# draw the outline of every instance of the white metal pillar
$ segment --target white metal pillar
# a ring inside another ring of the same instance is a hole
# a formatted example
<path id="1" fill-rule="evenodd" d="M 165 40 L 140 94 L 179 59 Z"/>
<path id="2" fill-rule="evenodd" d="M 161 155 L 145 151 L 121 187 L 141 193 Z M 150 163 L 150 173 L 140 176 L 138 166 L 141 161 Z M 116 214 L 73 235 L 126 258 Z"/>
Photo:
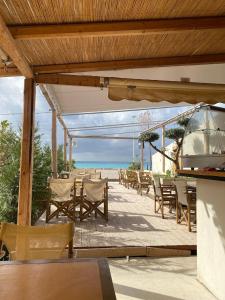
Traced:
<path id="1" fill-rule="evenodd" d="M 162 144 L 161 146 L 163 151 L 165 151 L 165 126 L 162 126 Z M 165 157 L 166 156 L 162 155 L 162 170 L 164 174 L 165 172 Z"/>

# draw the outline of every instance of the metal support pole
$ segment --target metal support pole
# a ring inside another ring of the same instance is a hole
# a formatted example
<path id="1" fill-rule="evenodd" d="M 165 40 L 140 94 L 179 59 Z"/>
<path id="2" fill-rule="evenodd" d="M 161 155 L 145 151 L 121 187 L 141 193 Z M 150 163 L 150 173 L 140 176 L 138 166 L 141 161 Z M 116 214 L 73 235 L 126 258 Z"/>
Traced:
<path id="1" fill-rule="evenodd" d="M 64 167 L 66 171 L 67 169 L 67 130 L 68 129 L 64 128 Z"/>
<path id="2" fill-rule="evenodd" d="M 73 169 L 72 168 L 73 154 L 73 140 L 70 136 L 69 143 L 69 170 Z"/>
<path id="3" fill-rule="evenodd" d="M 52 174 L 53 178 L 57 178 L 57 122 L 57 115 L 55 110 L 53 110 L 52 113 L 52 146 Z"/>
<path id="4" fill-rule="evenodd" d="M 144 144 L 145 143 L 141 142 L 141 169 L 143 172 L 144 168 Z"/>
<path id="5" fill-rule="evenodd" d="M 165 151 L 165 126 L 162 126 L 162 150 Z M 166 156 L 162 155 L 162 172 L 165 173 L 165 157 Z"/>

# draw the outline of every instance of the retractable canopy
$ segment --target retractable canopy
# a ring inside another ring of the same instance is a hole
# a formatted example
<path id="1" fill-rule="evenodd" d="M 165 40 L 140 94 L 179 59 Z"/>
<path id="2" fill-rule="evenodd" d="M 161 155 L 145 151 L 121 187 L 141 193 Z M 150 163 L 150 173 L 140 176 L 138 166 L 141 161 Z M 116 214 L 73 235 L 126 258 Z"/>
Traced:
<path id="1" fill-rule="evenodd" d="M 138 103 L 133 102 L 125 100 L 119 102 L 111 101 L 108 97 L 108 88 L 92 87 L 69 86 L 59 85 L 46 85 L 49 94 L 53 100 L 57 109 L 61 114 L 84 113 L 98 112 L 111 111 L 133 109 L 145 108 L 149 108 L 152 106 L 157 106 L 157 104 L 152 104 L 147 101 L 142 101 Z M 164 103 L 159 103 L 158 106 L 166 105 L 165 101 Z"/>
<path id="2" fill-rule="evenodd" d="M 59 75 L 55 77 L 51 75 L 44 76 L 44 80 L 40 79 L 41 83 L 45 82 L 45 86 L 59 112 L 62 114 L 109 111 L 158 107 L 180 106 L 200 103 L 201 102 L 212 104 L 225 101 L 225 64 L 218 65 L 175 67 L 153 68 L 113 71 L 81 73 L 77 73 L 72 75 Z M 191 82 L 180 82 L 182 76 L 189 78 Z M 73 86 L 74 81 L 73 77 L 78 78 L 75 83 L 80 85 Z M 59 84 L 49 84 L 49 82 Z M 87 86 L 79 86 L 83 84 Z"/>
<path id="3" fill-rule="evenodd" d="M 137 80 L 131 79 L 110 79 L 109 84 L 109 91 L 108 95 L 111 100 L 119 101 L 125 99 L 135 101 L 139 101 L 145 99 L 151 102 L 159 102 L 163 100 L 173 103 L 177 103 L 184 102 L 192 104 L 196 104 L 200 102 L 211 103 L 215 104 L 216 103 L 225 101 L 225 85 L 215 84 L 187 83 L 168 81 Z"/>

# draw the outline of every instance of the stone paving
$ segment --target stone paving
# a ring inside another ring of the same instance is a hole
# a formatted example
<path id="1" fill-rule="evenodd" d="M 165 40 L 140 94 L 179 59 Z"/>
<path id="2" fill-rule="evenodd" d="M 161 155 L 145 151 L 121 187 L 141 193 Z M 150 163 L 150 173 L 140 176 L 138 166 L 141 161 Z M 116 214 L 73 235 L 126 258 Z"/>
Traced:
<path id="1" fill-rule="evenodd" d="M 151 198 L 151 191 L 149 196 L 144 195 L 142 196 L 138 195 L 136 190 L 132 189 L 133 188 L 128 189 L 116 182 L 109 182 L 109 220 L 107 224 L 100 216 L 96 220 L 94 216 L 82 222 L 76 221 L 75 228 L 74 246 L 77 247 L 124 246 L 139 246 L 184 245 L 196 245 L 196 232 L 188 232 L 187 226 L 185 225 L 176 224 L 175 217 L 175 213 L 171 214 L 165 208 L 165 219 L 162 219 L 160 214 L 154 214 L 154 202 Z M 66 222 L 65 218 L 60 217 L 57 221 L 57 219 L 51 220 L 54 222 Z M 44 215 L 38 223 L 44 223 Z"/>

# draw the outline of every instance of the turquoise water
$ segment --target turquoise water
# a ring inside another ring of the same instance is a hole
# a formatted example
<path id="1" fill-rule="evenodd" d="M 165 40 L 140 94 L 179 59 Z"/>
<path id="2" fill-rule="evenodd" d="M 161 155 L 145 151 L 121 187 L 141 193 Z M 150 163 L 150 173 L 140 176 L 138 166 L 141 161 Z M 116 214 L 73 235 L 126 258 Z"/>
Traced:
<path id="1" fill-rule="evenodd" d="M 76 165 L 76 168 L 86 168 L 91 169 L 89 168 L 104 169 L 127 169 L 130 164 L 130 162 L 105 162 L 87 161 L 88 162 L 82 161 L 77 161 L 75 165 Z M 145 170 L 147 167 L 147 163 L 145 163 Z"/>

